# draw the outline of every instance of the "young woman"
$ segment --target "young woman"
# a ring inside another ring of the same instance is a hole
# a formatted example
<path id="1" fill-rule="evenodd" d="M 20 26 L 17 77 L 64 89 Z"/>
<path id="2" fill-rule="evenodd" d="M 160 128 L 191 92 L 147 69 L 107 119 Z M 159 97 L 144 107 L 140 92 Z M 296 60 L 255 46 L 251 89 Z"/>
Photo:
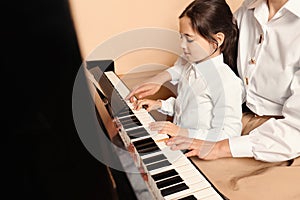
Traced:
<path id="1" fill-rule="evenodd" d="M 155 122 L 149 125 L 150 129 L 156 131 L 174 136 L 180 135 L 210 141 L 217 141 L 231 137 L 240 135 L 242 126 L 241 122 L 242 112 L 242 100 L 243 86 L 242 82 L 235 74 L 232 69 L 236 69 L 236 44 L 238 37 L 238 29 L 230 9 L 225 0 L 195 0 L 183 12 L 179 18 L 179 28 L 183 53 L 178 59 L 174 66 L 166 71 L 172 80 L 179 80 L 178 87 L 178 95 L 176 99 L 172 97 L 165 101 L 159 100 L 142 99 L 135 102 L 135 108 L 139 109 L 146 105 L 148 111 L 155 109 L 174 117 L 173 123 L 167 121 Z"/>

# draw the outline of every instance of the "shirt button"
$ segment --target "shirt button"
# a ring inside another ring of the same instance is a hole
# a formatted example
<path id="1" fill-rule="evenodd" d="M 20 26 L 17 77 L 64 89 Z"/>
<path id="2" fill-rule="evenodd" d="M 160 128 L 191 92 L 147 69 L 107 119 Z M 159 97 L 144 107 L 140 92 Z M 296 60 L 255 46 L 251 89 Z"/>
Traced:
<path id="1" fill-rule="evenodd" d="M 251 58 L 249 62 L 251 63 L 249 64 L 256 64 L 256 62 L 255 58 Z"/>
<path id="2" fill-rule="evenodd" d="M 259 38 L 259 42 L 257 43 L 261 44 L 263 42 L 264 38 L 264 37 L 263 33 L 261 33 Z"/>

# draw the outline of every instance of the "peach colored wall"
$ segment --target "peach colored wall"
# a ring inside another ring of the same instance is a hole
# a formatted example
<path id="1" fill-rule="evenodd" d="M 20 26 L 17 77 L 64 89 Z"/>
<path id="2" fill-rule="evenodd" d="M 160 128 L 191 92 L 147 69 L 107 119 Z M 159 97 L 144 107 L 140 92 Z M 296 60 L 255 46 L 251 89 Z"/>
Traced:
<path id="1" fill-rule="evenodd" d="M 140 28 L 149 27 L 155 27 L 169 29 L 176 31 L 178 30 L 178 16 L 183 10 L 192 0 L 152 0 L 150 1 L 142 0 L 75 0 L 69 0 L 81 51 L 83 58 L 89 60 L 98 59 L 94 57 L 89 59 L 89 56 L 95 49 L 98 45 L 119 34 L 128 31 Z M 121 56 L 116 61 L 116 70 L 117 74 L 122 74 L 127 73 L 135 69 L 141 68 L 150 63 L 156 63 L 157 68 L 160 69 L 172 65 L 176 58 L 176 54 L 150 49 L 131 52 Z M 243 0 L 226 0 L 234 12 L 238 8 L 242 1 Z"/>

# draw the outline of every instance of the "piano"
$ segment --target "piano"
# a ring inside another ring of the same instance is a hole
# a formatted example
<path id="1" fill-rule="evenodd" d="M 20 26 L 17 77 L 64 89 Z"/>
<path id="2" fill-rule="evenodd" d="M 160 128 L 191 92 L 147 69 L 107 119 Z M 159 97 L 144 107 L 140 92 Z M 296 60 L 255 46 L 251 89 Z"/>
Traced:
<path id="1" fill-rule="evenodd" d="M 138 176 L 128 175 L 134 191 L 138 187 L 143 187 L 144 196 L 137 196 L 137 199 L 161 199 L 170 200 L 174 199 L 187 200 L 199 199 L 208 200 L 219 200 L 226 199 L 211 183 L 199 169 L 184 155 L 183 151 L 172 151 L 162 140 L 169 139 L 168 135 L 155 132 L 148 129 L 148 123 L 155 121 L 154 117 L 144 109 L 138 111 L 134 110 L 132 104 L 124 98 L 131 92 L 121 79 L 112 71 L 101 68 L 101 66 L 94 66 L 88 70 L 89 80 L 92 80 L 96 92 L 100 97 L 96 102 L 96 110 L 98 111 L 99 119 L 107 130 L 115 125 L 117 128 L 117 133 L 109 133 L 109 137 L 114 143 L 116 138 L 118 138 L 123 149 L 127 150 L 128 154 L 125 159 L 120 158 L 120 163 L 131 161 L 134 165 Z M 136 184 L 140 179 L 144 182 Z M 118 152 L 118 146 L 115 151 Z"/>

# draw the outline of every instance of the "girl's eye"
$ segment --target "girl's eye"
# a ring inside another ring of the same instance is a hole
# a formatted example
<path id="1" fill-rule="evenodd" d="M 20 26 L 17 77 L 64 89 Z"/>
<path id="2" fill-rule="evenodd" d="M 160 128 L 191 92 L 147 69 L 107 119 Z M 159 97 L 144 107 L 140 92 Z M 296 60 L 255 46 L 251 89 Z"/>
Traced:
<path id="1" fill-rule="evenodd" d="M 184 39 L 189 43 L 191 43 L 195 40 L 193 39 L 188 36 L 181 34 L 180 35 L 180 39 L 186 38 Z"/>
<path id="2" fill-rule="evenodd" d="M 191 43 L 195 40 L 187 37 L 186 37 L 187 42 Z"/>

